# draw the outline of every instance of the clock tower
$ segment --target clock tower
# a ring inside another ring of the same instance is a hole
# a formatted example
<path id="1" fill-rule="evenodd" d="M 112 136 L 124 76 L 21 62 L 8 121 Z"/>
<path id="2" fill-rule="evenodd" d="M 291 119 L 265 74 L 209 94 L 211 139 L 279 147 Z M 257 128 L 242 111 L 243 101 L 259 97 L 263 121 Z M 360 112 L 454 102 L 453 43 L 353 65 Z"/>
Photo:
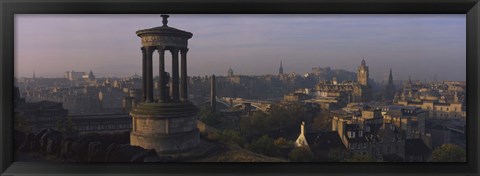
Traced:
<path id="1" fill-rule="evenodd" d="M 357 79 L 359 84 L 364 86 L 368 86 L 369 72 L 369 70 L 368 65 L 367 67 L 365 61 L 363 58 L 361 64 L 358 68 Z"/>

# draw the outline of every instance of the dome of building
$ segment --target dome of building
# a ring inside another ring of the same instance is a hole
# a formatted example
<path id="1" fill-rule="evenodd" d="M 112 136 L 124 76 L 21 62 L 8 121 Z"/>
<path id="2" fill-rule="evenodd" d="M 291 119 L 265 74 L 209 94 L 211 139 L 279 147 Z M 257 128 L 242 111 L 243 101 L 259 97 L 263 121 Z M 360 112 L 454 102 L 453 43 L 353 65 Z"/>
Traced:
<path id="1" fill-rule="evenodd" d="M 148 29 L 145 29 L 139 30 L 135 33 L 139 36 L 151 35 L 166 36 L 177 36 L 182 38 L 186 38 L 188 39 L 192 37 L 193 35 L 192 33 L 174 28 L 169 26 L 167 26 L 168 20 L 166 19 L 170 16 L 168 15 L 161 15 L 163 19 L 162 23 L 164 24 L 161 26 Z"/>

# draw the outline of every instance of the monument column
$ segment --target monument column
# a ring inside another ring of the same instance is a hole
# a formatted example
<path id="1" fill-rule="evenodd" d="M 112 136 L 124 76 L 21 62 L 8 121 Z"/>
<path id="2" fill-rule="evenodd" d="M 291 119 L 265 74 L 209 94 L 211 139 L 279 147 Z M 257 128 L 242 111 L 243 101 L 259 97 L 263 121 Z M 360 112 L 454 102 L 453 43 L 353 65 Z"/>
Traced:
<path id="1" fill-rule="evenodd" d="M 176 48 L 174 48 L 170 50 L 172 54 L 172 79 L 171 84 L 172 82 L 171 89 L 171 96 L 174 102 L 175 101 L 179 101 L 179 66 L 178 51 L 180 51 Z"/>
<path id="2" fill-rule="evenodd" d="M 181 101 L 186 101 L 188 100 L 187 85 L 188 84 L 187 81 L 187 59 L 186 61 L 187 56 L 188 48 L 183 48 L 185 49 L 180 50 L 181 54 L 181 80 L 180 85 L 181 89 L 180 94 Z"/>
<path id="3" fill-rule="evenodd" d="M 142 101 L 146 101 L 146 51 L 144 47 L 141 47 L 142 55 Z"/>
<path id="4" fill-rule="evenodd" d="M 165 58 L 164 60 L 165 55 L 165 51 L 163 48 L 159 48 L 158 50 L 159 56 L 159 98 L 159 102 L 165 102 L 166 100 L 165 94 L 167 90 L 166 89 L 164 82 L 166 81 L 165 78 Z"/>
<path id="5" fill-rule="evenodd" d="M 147 87 L 146 96 L 146 102 L 153 102 L 153 66 L 152 57 L 154 49 L 152 48 L 148 48 L 147 46 L 146 51 L 146 61 L 147 59 L 146 65 L 147 69 L 146 70 L 146 89 Z"/>

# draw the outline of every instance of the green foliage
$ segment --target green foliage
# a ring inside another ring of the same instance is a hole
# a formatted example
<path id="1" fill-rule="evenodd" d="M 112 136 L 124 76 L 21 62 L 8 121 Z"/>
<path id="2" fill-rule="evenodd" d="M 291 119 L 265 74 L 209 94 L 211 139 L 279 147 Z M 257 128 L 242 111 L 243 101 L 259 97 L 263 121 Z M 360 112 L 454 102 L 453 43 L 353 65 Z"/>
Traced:
<path id="1" fill-rule="evenodd" d="M 250 122 L 249 124 L 250 128 L 256 132 L 258 132 L 262 133 L 266 131 L 267 131 L 268 125 L 269 125 L 267 121 L 268 115 L 262 112 L 258 111 L 256 112 L 254 112 L 250 118 Z"/>
<path id="2" fill-rule="evenodd" d="M 67 117 L 67 119 L 65 123 L 64 129 L 64 133 L 68 135 L 73 135 L 78 134 L 78 130 L 75 128 L 72 120 L 71 117 Z"/>
<path id="3" fill-rule="evenodd" d="M 288 156 L 291 161 L 300 162 L 308 162 L 313 160 L 314 158 L 313 153 L 306 147 L 295 147 L 288 155 Z"/>
<path id="4" fill-rule="evenodd" d="M 78 129 L 75 128 L 72 120 L 71 117 L 67 117 L 67 119 L 66 120 L 58 119 L 57 120 L 55 124 L 56 130 L 65 134 L 65 135 L 74 136 L 79 134 L 79 133 Z"/>
<path id="5" fill-rule="evenodd" d="M 14 129 L 19 131 L 27 133 L 32 131 L 32 124 L 30 120 L 26 118 L 23 114 L 19 113 L 15 113 L 14 118 L 15 116 L 14 123 Z"/>
<path id="6" fill-rule="evenodd" d="M 219 132 L 215 132 L 211 131 L 204 135 L 204 138 L 207 140 L 211 141 L 215 141 L 227 144 L 230 143 L 235 143 L 241 146 L 243 146 L 246 144 L 246 140 L 244 136 L 238 131 L 237 131 L 230 129 L 226 129 L 226 130 Z"/>
<path id="7" fill-rule="evenodd" d="M 208 132 L 206 136 L 206 139 L 210 141 L 219 141 L 222 137 L 222 135 L 218 132 Z"/>
<path id="8" fill-rule="evenodd" d="M 459 146 L 452 144 L 443 144 L 443 145 L 433 151 L 431 161 L 436 162 L 465 162 L 466 160 L 466 153 L 464 149 Z"/>
<path id="9" fill-rule="evenodd" d="M 273 131 L 281 129 L 298 127 L 298 125 L 305 117 L 306 112 L 304 107 L 305 106 L 299 103 L 291 103 L 287 104 L 272 104 L 268 113 L 266 113 L 259 111 L 254 112 L 250 117 L 240 119 L 240 129 L 247 133 L 264 133 L 268 131 Z"/>
<path id="10" fill-rule="evenodd" d="M 217 128 L 221 127 L 221 125 L 222 121 L 220 116 L 213 112 L 211 108 L 209 107 L 202 109 L 199 114 L 199 120 L 210 126 Z"/>
<path id="11" fill-rule="evenodd" d="M 221 136 L 222 140 L 223 141 L 227 143 L 230 142 L 232 142 L 240 145 L 243 146 L 246 144 L 246 140 L 245 140 L 244 136 L 241 135 L 240 132 L 234 130 L 228 129 L 223 131 Z"/>
<path id="12" fill-rule="evenodd" d="M 252 151 L 256 153 L 257 153 L 273 157 L 281 156 L 281 154 L 279 148 L 274 144 L 274 140 L 267 135 L 263 135 L 263 136 L 256 140 L 251 143 L 247 148 Z"/>
<path id="13" fill-rule="evenodd" d="M 325 130 L 330 130 L 331 128 L 331 121 L 333 117 L 329 111 L 322 111 L 322 112 L 315 116 L 313 120 L 313 124 L 312 125 L 314 129 Z"/>
<path id="14" fill-rule="evenodd" d="M 282 137 L 278 137 L 280 138 L 277 138 L 274 142 L 275 145 L 280 148 L 287 148 L 294 147 L 294 145 L 293 141 L 288 141 L 284 138 Z"/>
<path id="15" fill-rule="evenodd" d="M 292 126 L 298 126 L 295 124 L 298 124 L 304 119 L 305 115 L 305 110 L 304 105 L 303 105 L 299 103 L 290 103 L 288 104 L 280 104 L 272 105 L 270 111 L 269 110 L 270 113 L 267 119 L 267 123 L 273 127 L 276 127 L 277 129 L 282 128 L 287 128 Z"/>

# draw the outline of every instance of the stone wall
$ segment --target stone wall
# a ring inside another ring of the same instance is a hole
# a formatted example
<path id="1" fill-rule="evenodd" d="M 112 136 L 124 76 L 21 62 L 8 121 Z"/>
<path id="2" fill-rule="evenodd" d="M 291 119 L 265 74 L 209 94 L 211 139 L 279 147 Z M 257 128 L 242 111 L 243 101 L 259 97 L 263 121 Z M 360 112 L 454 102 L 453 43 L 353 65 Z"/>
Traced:
<path id="1" fill-rule="evenodd" d="M 92 137 L 70 136 L 52 129 L 44 129 L 35 134 L 31 133 L 26 133 L 15 131 L 15 147 L 18 153 L 22 153 L 39 154 L 43 156 L 55 156 L 58 161 L 87 162 L 156 162 L 169 161 L 169 158 L 160 158 L 154 149 L 145 149 L 141 147 L 100 141 Z"/>

